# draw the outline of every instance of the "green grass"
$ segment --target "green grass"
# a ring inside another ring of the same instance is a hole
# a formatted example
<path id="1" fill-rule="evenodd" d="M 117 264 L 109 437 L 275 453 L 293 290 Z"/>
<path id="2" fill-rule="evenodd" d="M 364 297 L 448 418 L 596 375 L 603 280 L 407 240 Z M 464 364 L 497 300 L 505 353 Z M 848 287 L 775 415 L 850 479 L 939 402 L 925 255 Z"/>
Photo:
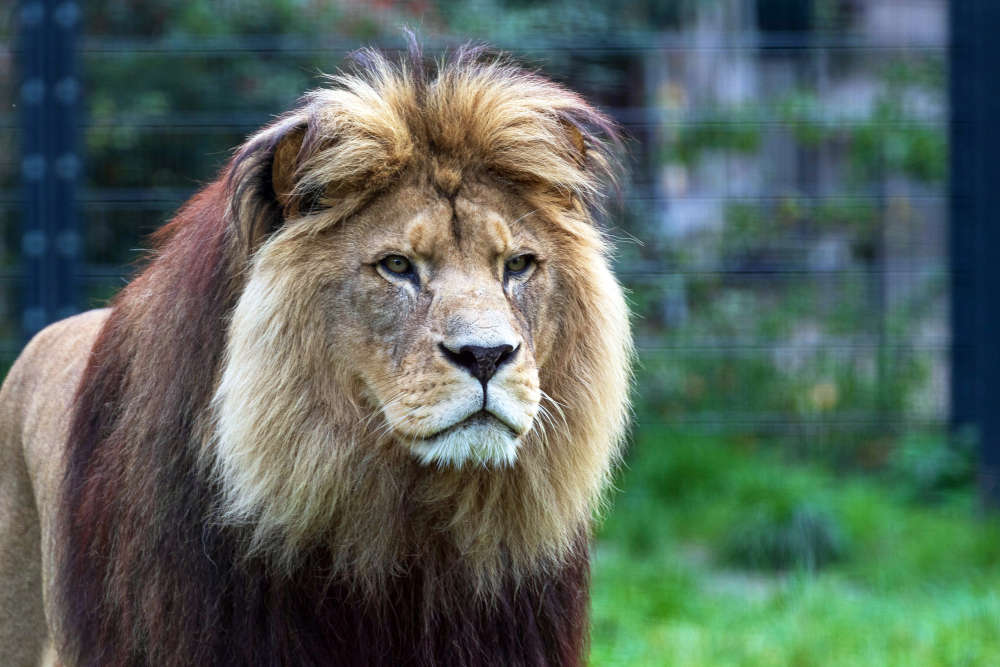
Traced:
<path id="1" fill-rule="evenodd" d="M 591 663 L 602 665 L 1000 665 L 1000 518 L 981 515 L 972 489 L 960 489 L 938 497 L 933 505 L 915 503 L 911 489 L 894 477 L 838 475 L 815 466 L 785 462 L 767 451 L 716 438 L 645 428 L 639 434 L 595 549 Z M 764 535 L 763 544 L 785 544 L 770 561 L 765 550 L 748 559 L 738 547 L 756 531 Z M 822 526 L 788 538 L 788 517 L 811 516 Z M 812 558 L 810 539 L 821 546 L 830 538 L 836 546 L 828 559 Z"/>

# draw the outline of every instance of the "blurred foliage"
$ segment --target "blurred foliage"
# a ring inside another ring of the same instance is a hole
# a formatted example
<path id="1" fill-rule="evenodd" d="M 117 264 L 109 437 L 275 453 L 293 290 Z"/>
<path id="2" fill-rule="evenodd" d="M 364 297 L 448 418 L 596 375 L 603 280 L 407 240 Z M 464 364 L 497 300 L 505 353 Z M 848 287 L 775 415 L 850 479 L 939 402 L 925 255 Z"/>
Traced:
<path id="1" fill-rule="evenodd" d="M 163 38 L 219 35 L 292 34 L 322 34 L 342 20 L 349 21 L 352 17 L 343 11 L 341 4 L 298 0 L 245 0 L 223 3 L 200 0 L 178 3 L 167 0 L 99 0 L 87 4 L 85 34 L 92 36 Z M 357 28 L 353 22 L 341 28 L 345 33 Z"/>
<path id="2" fill-rule="evenodd" d="M 902 59 L 892 61 L 882 69 L 880 87 L 867 116 L 860 118 L 841 117 L 825 109 L 816 91 L 798 91 L 788 95 L 777 104 L 777 115 L 794 130 L 796 139 L 806 146 L 816 147 L 825 143 L 846 146 L 850 168 L 848 185 L 856 188 L 878 180 L 888 173 L 905 175 L 918 181 L 940 183 L 946 178 L 948 156 L 943 123 L 928 121 L 908 109 L 908 103 L 917 95 L 935 95 L 939 97 L 944 94 L 944 61 L 940 58 L 925 58 L 920 60 Z"/>
<path id="3" fill-rule="evenodd" d="M 914 428 L 908 422 L 928 412 L 918 407 L 947 351 L 943 341 L 936 350 L 921 344 L 915 334 L 942 317 L 947 288 L 942 265 L 912 270 L 904 290 L 886 268 L 901 257 L 897 237 L 915 236 L 930 222 L 908 193 L 943 192 L 947 166 L 945 124 L 925 110 L 942 104 L 945 71 L 940 56 L 889 59 L 873 70 L 871 106 L 844 110 L 829 106 L 822 91 L 800 87 L 774 100 L 717 107 L 664 127 L 656 158 L 677 183 L 697 178 L 703 161 L 765 163 L 774 159 L 774 141 L 790 144 L 803 162 L 817 162 L 823 154 L 836 170 L 831 193 L 809 181 L 765 196 L 724 199 L 720 224 L 698 228 L 672 243 L 657 240 L 637 253 L 670 267 L 668 272 L 641 273 L 633 284 L 632 300 L 641 316 L 636 332 L 647 351 L 643 359 L 641 413 L 655 420 L 772 435 L 795 452 L 843 466 L 868 468 L 888 466 L 897 435 Z M 901 194 L 887 195 L 885 183 L 894 180 L 908 184 Z M 677 181 L 678 168 L 688 175 Z"/>
<path id="4" fill-rule="evenodd" d="M 819 90 L 805 89 L 788 92 L 775 102 L 701 110 L 698 117 L 673 126 L 667 134 L 669 141 L 660 148 L 660 161 L 679 161 L 685 164 L 694 164 L 704 152 L 721 150 L 737 153 L 755 153 L 761 145 L 764 120 L 777 119 L 803 147 L 815 147 L 825 144 L 846 148 L 847 159 L 851 166 L 849 189 L 863 187 L 890 174 L 901 174 L 923 182 L 942 183 L 946 175 L 948 154 L 943 123 L 924 118 L 908 109 L 908 101 L 921 93 L 941 97 L 944 93 L 943 58 L 927 57 L 919 60 L 901 59 L 890 62 L 879 74 L 880 83 L 870 111 L 860 118 L 827 107 Z"/>
<path id="5" fill-rule="evenodd" d="M 716 110 L 704 112 L 698 119 L 677 125 L 673 141 L 663 147 L 660 159 L 664 161 L 671 160 L 690 166 L 694 165 L 704 151 L 725 151 L 750 154 L 757 152 L 761 142 L 760 131 L 755 121 L 756 115 L 755 110 L 742 110 L 737 108 L 729 110 Z"/>
<path id="6" fill-rule="evenodd" d="M 481 36 L 497 43 L 516 43 L 527 35 L 577 36 L 598 33 L 680 29 L 694 19 L 698 8 L 718 5 L 720 0 L 676 0 L 669 2 L 646 0 L 624 3 L 607 0 L 589 0 L 585 2 L 572 2 L 565 0 L 542 2 L 527 0 L 447 0 L 437 3 L 440 16 L 447 21 L 447 28 L 456 34 Z"/>

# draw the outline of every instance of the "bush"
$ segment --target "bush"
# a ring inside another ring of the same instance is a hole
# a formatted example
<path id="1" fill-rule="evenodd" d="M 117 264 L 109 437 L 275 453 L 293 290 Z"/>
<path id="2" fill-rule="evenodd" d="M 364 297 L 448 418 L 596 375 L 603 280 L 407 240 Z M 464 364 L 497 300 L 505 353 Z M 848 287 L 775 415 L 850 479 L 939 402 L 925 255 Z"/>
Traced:
<path id="1" fill-rule="evenodd" d="M 911 434 L 903 439 L 890 461 L 890 469 L 893 475 L 903 485 L 911 499 L 925 502 L 941 499 L 947 492 L 970 486 L 974 480 L 976 468 L 976 439 L 972 433 L 960 433 L 950 438 L 943 435 Z"/>
<path id="2" fill-rule="evenodd" d="M 798 502 L 788 506 L 779 501 L 766 506 L 758 505 L 739 521 L 726 537 L 722 550 L 724 560 L 730 564 L 745 568 L 771 571 L 792 569 L 813 571 L 843 558 L 846 551 L 843 533 L 838 523 L 828 512 L 807 503 Z"/>

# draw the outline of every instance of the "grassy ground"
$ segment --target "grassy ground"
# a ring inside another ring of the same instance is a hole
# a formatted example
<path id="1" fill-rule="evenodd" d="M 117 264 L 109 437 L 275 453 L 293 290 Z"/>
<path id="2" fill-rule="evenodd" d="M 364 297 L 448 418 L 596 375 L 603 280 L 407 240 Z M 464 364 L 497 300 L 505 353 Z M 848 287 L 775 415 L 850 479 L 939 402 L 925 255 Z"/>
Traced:
<path id="1" fill-rule="evenodd" d="M 596 547 L 593 589 L 592 665 L 1000 665 L 1000 518 L 981 516 L 971 489 L 954 491 L 932 503 L 914 501 L 906 483 L 882 478 L 837 475 L 813 466 L 783 462 L 772 455 L 722 440 L 648 428 L 641 429 Z"/>

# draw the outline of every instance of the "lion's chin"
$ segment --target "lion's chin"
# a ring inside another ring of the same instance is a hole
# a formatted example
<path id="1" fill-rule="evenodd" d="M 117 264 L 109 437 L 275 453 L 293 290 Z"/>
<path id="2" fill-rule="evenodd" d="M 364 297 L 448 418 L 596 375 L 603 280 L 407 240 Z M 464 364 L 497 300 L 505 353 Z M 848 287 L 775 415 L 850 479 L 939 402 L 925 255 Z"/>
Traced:
<path id="1" fill-rule="evenodd" d="M 427 438 L 407 441 L 408 446 L 422 464 L 431 465 L 461 467 L 467 464 L 494 467 L 510 466 L 515 462 L 520 444 L 520 439 L 507 425 L 495 418 L 479 413 L 440 432 Z"/>

